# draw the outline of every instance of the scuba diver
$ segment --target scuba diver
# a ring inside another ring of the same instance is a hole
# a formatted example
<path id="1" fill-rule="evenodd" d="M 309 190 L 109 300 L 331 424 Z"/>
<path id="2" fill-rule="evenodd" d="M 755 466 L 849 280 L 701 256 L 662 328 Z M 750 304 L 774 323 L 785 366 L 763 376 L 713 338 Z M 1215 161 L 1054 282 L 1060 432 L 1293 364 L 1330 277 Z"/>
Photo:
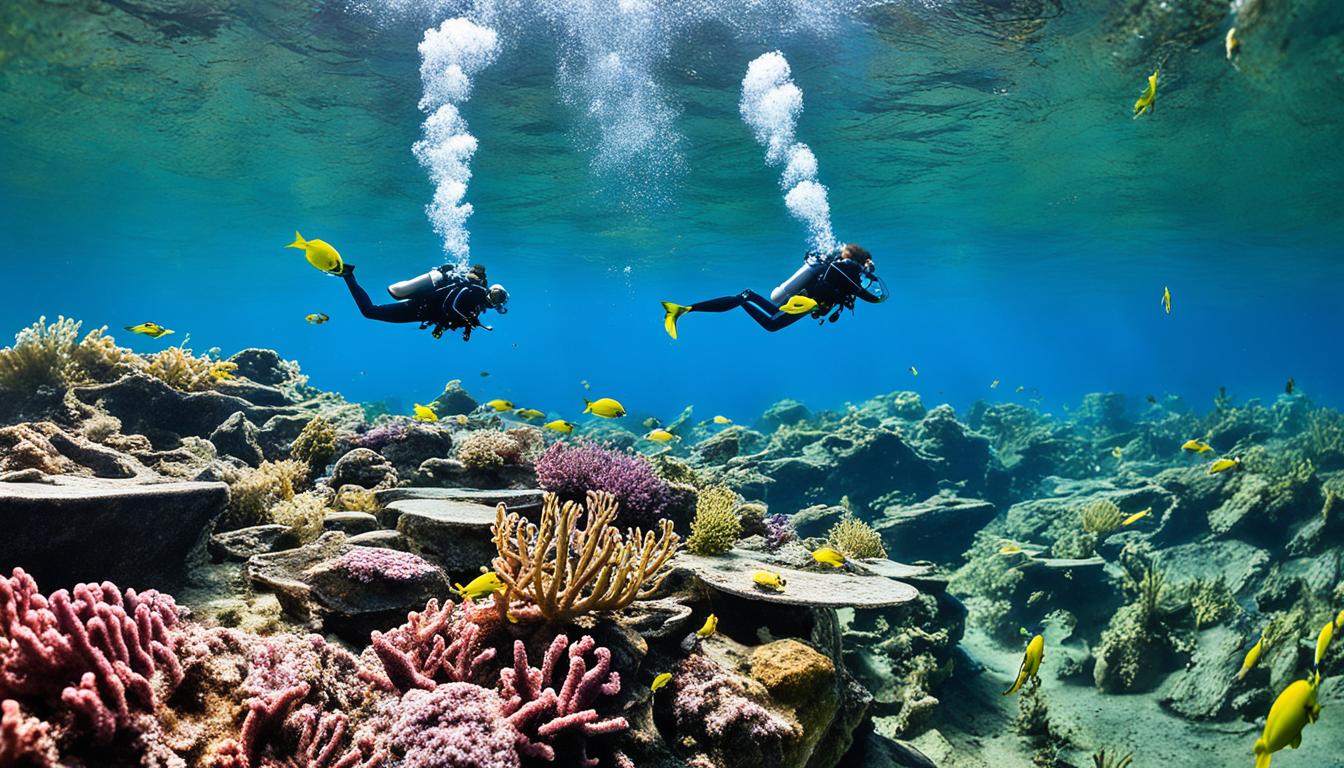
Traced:
<path id="1" fill-rule="evenodd" d="M 856 298 L 874 304 L 884 302 L 888 296 L 885 284 L 876 274 L 872 255 L 861 246 L 851 243 L 830 254 L 808 253 L 800 270 L 773 290 L 769 299 L 749 289 L 737 295 L 715 298 L 685 306 L 663 301 L 665 329 L 673 339 L 677 339 L 677 319 L 689 312 L 725 312 L 741 307 L 765 330 L 772 332 L 782 329 L 809 315 L 824 323 L 829 315 L 829 322 L 836 322 L 844 308 L 853 310 Z"/>
<path id="2" fill-rule="evenodd" d="M 340 272 L 334 273 L 343 278 L 362 315 L 367 318 L 390 323 L 419 323 L 421 329 L 432 328 L 434 338 L 440 338 L 445 331 L 461 329 L 463 341 L 469 341 L 473 328 L 494 329 L 480 321 L 480 316 L 487 308 L 502 314 L 507 313 L 508 292 L 498 283 L 486 288 L 486 273 L 484 265 L 476 264 L 463 276 L 455 272 L 453 265 L 445 265 L 414 278 L 388 286 L 388 292 L 397 302 L 376 306 L 354 277 L 354 265 L 343 264 Z"/>

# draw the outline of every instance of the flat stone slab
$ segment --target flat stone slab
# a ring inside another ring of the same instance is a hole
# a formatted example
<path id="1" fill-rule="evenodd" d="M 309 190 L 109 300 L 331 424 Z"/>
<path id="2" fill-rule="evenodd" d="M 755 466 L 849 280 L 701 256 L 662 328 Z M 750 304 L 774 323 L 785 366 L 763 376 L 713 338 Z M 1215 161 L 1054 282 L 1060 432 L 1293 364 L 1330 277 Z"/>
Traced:
<path id="1" fill-rule="evenodd" d="M 843 608 L 871 609 L 891 607 L 915 600 L 920 592 L 909 584 L 879 575 L 864 576 L 842 571 L 827 572 L 795 569 L 773 564 L 750 553 L 733 550 L 723 556 L 705 557 L 682 553 L 673 560 L 673 568 L 689 571 L 701 581 L 719 591 L 745 599 L 775 604 Z M 784 592 L 755 587 L 752 578 L 755 572 L 762 570 L 777 573 L 786 581 Z"/>
<path id="2" fill-rule="evenodd" d="M 496 519 L 496 508 L 478 502 L 444 499 L 409 499 L 390 503 L 386 509 L 396 513 L 396 529 L 406 540 L 409 551 L 428 559 L 454 575 L 477 571 L 482 566 L 488 566 L 497 553 L 491 533 L 491 527 Z"/>
<path id="3" fill-rule="evenodd" d="M 499 503 L 505 503 L 509 510 L 524 513 L 541 510 L 542 492 L 538 490 L 488 490 L 456 488 L 402 487 L 376 491 L 375 496 L 382 509 L 377 513 L 380 523 L 386 528 L 394 528 L 403 508 L 402 503 L 410 501 L 433 501 L 466 502 L 488 506 L 491 511 L 491 523 L 494 519 L 494 507 Z"/>
<path id="4" fill-rule="evenodd" d="M 346 512 L 327 512 L 324 521 L 324 529 L 329 530 L 339 530 L 351 536 L 378 530 L 380 526 L 375 516 L 369 513 L 344 511 Z"/>
<path id="5" fill-rule="evenodd" d="M 885 559 L 869 559 L 856 561 L 856 567 L 871 574 L 909 583 L 923 593 L 938 594 L 945 592 L 948 584 L 948 577 L 937 572 L 936 566 L 929 564 L 908 564 Z"/>
<path id="6" fill-rule="evenodd" d="M 996 514 L 996 505 L 982 500 L 948 496 L 935 496 L 924 501 L 910 505 L 888 507 L 874 525 L 882 538 L 884 546 L 891 557 L 906 559 L 926 559 L 941 562 L 956 560 L 972 545 L 976 532 L 993 520 Z"/>
<path id="7" fill-rule="evenodd" d="M 121 588 L 165 588 L 176 584 L 184 573 L 189 553 L 203 540 L 213 519 L 221 513 L 227 501 L 227 485 L 214 482 L 174 482 L 146 484 L 130 480 L 59 476 L 50 484 L 0 482 L 0 572 L 21 566 L 48 589 L 68 588 L 79 582 L 116 581 Z"/>

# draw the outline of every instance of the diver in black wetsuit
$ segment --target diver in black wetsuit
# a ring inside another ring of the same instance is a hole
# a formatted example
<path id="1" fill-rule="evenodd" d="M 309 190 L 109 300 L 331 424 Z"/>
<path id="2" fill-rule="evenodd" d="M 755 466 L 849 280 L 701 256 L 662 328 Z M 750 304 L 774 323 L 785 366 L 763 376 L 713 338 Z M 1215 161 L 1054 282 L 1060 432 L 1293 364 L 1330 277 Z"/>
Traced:
<path id="1" fill-rule="evenodd" d="M 376 306 L 354 277 L 354 266 L 346 263 L 340 273 L 362 315 L 367 318 L 389 323 L 420 323 L 421 328 L 433 328 L 432 335 L 439 339 L 446 330 L 462 329 L 464 342 L 469 340 L 473 328 L 480 327 L 493 331 L 491 326 L 482 324 L 479 319 L 482 312 L 491 308 L 501 314 L 507 313 L 508 293 L 500 284 L 486 287 L 486 274 L 484 266 L 475 264 L 465 276 L 454 274 L 452 266 L 446 265 L 415 278 L 389 286 L 388 291 L 398 302 Z"/>
<path id="2" fill-rule="evenodd" d="M 767 298 L 749 289 L 737 295 L 716 298 L 683 306 L 664 301 L 665 327 L 672 338 L 677 338 L 676 319 L 688 312 L 725 312 L 741 307 L 765 330 L 773 332 L 788 326 L 807 316 L 823 320 L 829 313 L 831 322 L 838 320 L 841 308 L 853 309 L 856 298 L 871 303 L 880 303 L 887 298 L 885 286 L 875 273 L 873 259 L 867 250 L 856 244 L 846 244 L 837 252 L 828 256 L 809 254 L 802 268 Z M 815 306 L 787 312 L 780 307 L 799 295 L 815 301 Z M 878 294 L 870 290 L 874 284 L 881 287 Z"/>

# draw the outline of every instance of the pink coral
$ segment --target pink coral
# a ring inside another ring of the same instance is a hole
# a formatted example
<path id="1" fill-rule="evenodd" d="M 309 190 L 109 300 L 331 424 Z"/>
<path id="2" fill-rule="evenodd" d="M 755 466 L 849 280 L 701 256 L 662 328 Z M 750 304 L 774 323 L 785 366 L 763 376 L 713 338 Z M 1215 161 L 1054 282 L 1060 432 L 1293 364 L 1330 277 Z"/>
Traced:
<path id="1" fill-rule="evenodd" d="M 406 623 L 386 633 L 373 632 L 370 652 L 380 661 L 381 671 L 368 664 L 359 676 L 383 690 L 405 692 L 414 689 L 431 690 L 440 682 L 471 682 L 479 677 L 480 671 L 495 655 L 495 649 L 482 647 L 482 628 L 470 619 L 467 606 L 455 612 L 453 603 L 446 600 L 441 608 L 437 600 L 430 600 L 423 612 L 410 612 Z"/>
<path id="2" fill-rule="evenodd" d="M 371 743 L 361 743 L 341 753 L 349 728 L 349 718 L 341 712 L 324 712 L 312 706 L 306 706 L 291 717 L 290 713 L 309 695 L 310 688 L 305 682 L 290 688 L 248 701 L 249 710 L 239 740 L 226 740 L 218 747 L 210 763 L 211 768 L 379 768 L 388 757 L 385 750 L 375 749 Z M 278 738 L 286 724 L 297 733 L 294 749 L 286 756 L 277 755 L 275 745 L 283 741 Z"/>
<path id="3" fill-rule="evenodd" d="M 764 707 L 757 699 L 764 699 L 767 695 L 763 687 L 751 680 L 724 669 L 700 655 L 692 655 L 679 662 L 672 681 L 675 691 L 673 709 L 678 733 L 692 737 L 722 760 L 734 754 L 754 754 L 762 756 L 767 766 L 781 762 L 785 746 L 799 736 L 798 726 Z"/>
<path id="4" fill-rule="evenodd" d="M 631 525 L 650 525 L 660 517 L 671 500 L 671 489 L 656 473 L 648 460 L 641 456 L 633 455 L 585 441 L 572 443 L 554 442 L 536 461 L 538 484 L 544 490 L 553 492 L 568 500 L 582 500 L 588 491 L 605 491 L 616 497 L 621 509 L 619 523 Z"/>
<path id="5" fill-rule="evenodd" d="M 491 690 L 466 683 L 446 683 L 429 691 L 411 690 L 403 698 L 391 733 L 394 750 L 404 755 L 401 765 L 405 768 L 519 768 L 520 758 L 515 746 L 520 737 L 509 718 L 504 717 L 499 696 Z"/>
<path id="6" fill-rule="evenodd" d="M 353 579 L 365 583 L 372 583 L 376 581 L 407 583 L 418 581 L 434 574 L 437 570 L 435 566 L 414 554 L 384 548 L 360 546 L 353 546 L 340 557 L 338 567 Z"/>
<path id="7" fill-rule="evenodd" d="M 49 734 L 50 725 L 36 718 L 24 716 L 17 701 L 7 699 L 0 702 L 0 766 L 28 765 L 37 768 L 55 768 L 59 764 L 56 746 Z"/>
<path id="8" fill-rule="evenodd" d="M 111 583 L 77 585 L 71 593 L 61 590 L 44 599 L 32 577 L 16 567 L 11 578 L 0 578 L 0 695 L 40 699 L 49 704 L 62 701 L 92 733 L 98 743 L 108 743 L 120 729 L 133 729 L 138 713 L 153 713 L 156 707 L 155 680 L 170 689 L 181 683 L 182 671 L 176 654 L 178 614 L 173 598 L 150 590 L 140 595 L 129 589 L 123 594 Z"/>

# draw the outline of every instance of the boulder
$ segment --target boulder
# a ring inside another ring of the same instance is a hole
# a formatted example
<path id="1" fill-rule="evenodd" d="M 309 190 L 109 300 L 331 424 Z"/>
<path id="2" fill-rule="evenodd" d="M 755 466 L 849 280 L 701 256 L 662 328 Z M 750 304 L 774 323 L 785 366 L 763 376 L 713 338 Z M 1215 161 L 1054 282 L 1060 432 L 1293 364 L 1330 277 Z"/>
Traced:
<path id="1" fill-rule="evenodd" d="M 939 495 L 916 504 L 888 507 L 874 526 L 881 536 L 889 557 L 898 560 L 929 560 L 942 563 L 958 560 L 973 542 L 977 532 L 995 518 L 996 510 L 994 504 L 981 500 Z"/>
<path id="2" fill-rule="evenodd" d="M 952 408 L 946 405 L 940 405 L 927 413 L 917 427 L 915 443 L 921 452 L 940 459 L 939 478 L 945 482 L 950 482 L 972 492 L 983 490 L 991 458 L 989 438 L 973 432 L 958 421 Z"/>
<path id="3" fill-rule="evenodd" d="M 123 479 L 154 474 L 137 460 L 118 451 L 68 432 L 53 422 L 38 422 L 0 428 L 0 472 L 35 470 L 48 475 L 74 474 L 117 479 Z"/>
<path id="4" fill-rule="evenodd" d="M 402 477 L 411 477 L 426 460 L 447 458 L 453 455 L 453 438 L 450 430 L 436 423 L 426 423 L 410 422 L 377 450 L 388 460 Z"/>
<path id="5" fill-rule="evenodd" d="M 356 644 L 365 644 L 371 631 L 390 627 L 402 622 L 410 611 L 421 610 L 429 599 L 443 597 L 451 589 L 446 576 L 435 566 L 412 554 L 389 549 L 351 545 L 343 533 L 328 531 L 311 544 L 295 549 L 255 556 L 248 561 L 247 575 L 255 585 L 273 591 L 287 613 Z"/>
<path id="6" fill-rule="evenodd" d="M 750 675 L 764 685 L 774 703 L 789 709 L 802 729 L 801 739 L 788 745 L 785 755 L 785 764 L 799 766 L 809 765 L 815 749 L 827 732 L 836 716 L 840 699 L 839 682 L 836 666 L 832 660 L 809 645 L 794 639 L 783 639 L 756 647 L 749 657 Z"/>
<path id="7" fill-rule="evenodd" d="M 266 459 L 274 461 L 289 458 L 293 444 L 313 417 L 306 413 L 276 415 L 261 424 L 257 437 L 257 441 Z"/>
<path id="8" fill-rule="evenodd" d="M 471 488 L 448 488 L 402 487 L 375 491 L 375 498 L 382 508 L 378 513 L 380 522 L 384 527 L 395 528 L 400 512 L 392 506 L 393 502 L 420 499 L 471 502 L 492 507 L 503 502 L 510 512 L 516 511 L 525 516 L 534 516 L 540 513 L 543 501 L 543 493 L 536 489 L 509 489 L 487 490 Z"/>
<path id="9" fill-rule="evenodd" d="M 209 439 L 220 455 L 234 456 L 252 467 L 259 466 L 265 457 L 258 441 L 258 428 L 241 412 L 235 412 L 210 434 Z"/>
<path id="10" fill-rule="evenodd" d="M 298 539 L 293 535 L 289 526 L 272 524 L 247 527 L 215 534 L 210 537 L 208 545 L 209 552 L 216 561 L 232 560 L 245 561 L 255 555 L 269 553 L 298 546 Z"/>
<path id="11" fill-rule="evenodd" d="M 840 571 L 804 570 L 786 567 L 757 558 L 755 554 L 733 550 L 722 556 L 703 557 L 681 552 L 673 562 L 673 572 L 682 576 L 690 576 L 714 590 L 751 601 L 773 604 L 827 608 L 851 608 L 861 609 L 893 607 L 915 600 L 920 593 L 909 584 L 875 575 L 864 576 Z M 779 574 L 785 581 L 784 591 L 778 591 L 756 586 L 752 580 L 756 571 L 766 571 Z"/>
<path id="12" fill-rule="evenodd" d="M 0 561 L 5 569 L 21 566 L 42 583 L 71 586 L 79 582 L 113 581 L 127 588 L 168 588 L 180 582 L 190 554 L 200 543 L 215 517 L 223 511 L 229 494 L 223 483 L 179 482 L 144 484 L 123 480 L 62 476 L 50 484 L 0 483 L 0 510 L 4 523 L 4 535 L 0 537 Z"/>
<path id="13" fill-rule="evenodd" d="M 268 349 L 249 348 L 236 353 L 227 361 L 237 365 L 236 374 L 258 384 L 273 387 L 289 383 L 293 379 L 292 365 L 285 362 L 276 351 Z"/>
<path id="14" fill-rule="evenodd" d="M 825 537 L 834 525 L 850 512 L 844 507 L 834 504 L 820 504 L 810 506 L 800 510 L 789 518 L 798 535 L 805 538 L 814 537 Z"/>
<path id="15" fill-rule="evenodd" d="M 253 405 L 244 399 L 214 391 L 184 393 L 177 391 L 161 380 L 143 373 L 132 373 L 112 383 L 75 387 L 71 391 L 79 401 L 98 407 L 121 421 L 123 432 L 145 434 L 152 438 L 157 434 L 163 435 L 207 437 L 233 414 L 241 411 L 253 424 L 262 423 L 276 415 L 300 413 L 295 406 L 278 407 Z"/>
<path id="16" fill-rule="evenodd" d="M 1220 540 L 1180 545 L 1155 551 L 1153 556 L 1154 564 L 1167 574 L 1178 574 L 1181 579 L 1210 579 L 1221 578 L 1233 595 L 1252 585 L 1259 585 L 1271 566 L 1272 560 L 1270 552 L 1240 541 L 1230 540 Z"/>
<path id="17" fill-rule="evenodd" d="M 811 418 L 811 413 L 804 404 L 794 400 L 786 399 L 777 402 L 766 409 L 757 424 L 758 429 L 767 434 L 776 430 L 781 426 L 798 424 L 806 421 Z"/>
<path id="18" fill-rule="evenodd" d="M 371 532 L 379 529 L 379 524 L 377 518 L 372 513 L 344 511 L 342 512 L 329 512 L 325 515 L 324 522 L 325 529 L 343 532 L 350 536 Z"/>
<path id="19" fill-rule="evenodd" d="M 418 467 L 417 484 L 447 487 L 472 487 L 486 489 L 519 489 L 536 488 L 536 470 L 530 465 L 509 465 L 487 468 L 471 468 L 454 458 L 429 458 Z"/>
<path id="20" fill-rule="evenodd" d="M 746 431 L 744 427 L 732 426 L 718 433 L 711 436 L 694 446 L 692 453 L 692 460 L 698 465 L 721 465 L 725 464 L 742 453 L 741 438 Z"/>
<path id="21" fill-rule="evenodd" d="M 401 534 L 394 530 L 381 529 L 351 536 L 346 540 L 353 545 L 372 547 L 378 547 L 403 551 L 408 551 L 408 545 L 405 539 Z"/>
<path id="22" fill-rule="evenodd" d="M 330 482 L 330 487 L 339 488 L 346 485 L 355 485 L 366 489 L 394 487 L 398 481 L 398 474 L 391 464 L 381 454 L 366 448 L 357 448 L 343 455 L 335 464 Z"/>
<path id="23" fill-rule="evenodd" d="M 452 574 L 476 573 L 483 565 L 488 567 L 497 553 L 490 530 L 497 516 L 494 507 L 468 501 L 433 499 L 415 499 L 393 502 L 387 506 L 396 516 L 397 531 L 406 539 L 409 551 L 424 557 Z"/>
<path id="24" fill-rule="evenodd" d="M 453 379 L 446 384 L 444 392 L 428 405 L 437 414 L 444 417 L 453 415 L 473 413 L 478 406 L 477 401 L 471 397 L 458 379 Z"/>
<path id="25" fill-rule="evenodd" d="M 269 406 L 285 406 L 291 404 L 283 391 L 275 387 L 265 385 L 243 378 L 233 380 L 229 380 L 217 382 L 213 387 L 215 391 L 245 400 L 256 405 Z"/>
<path id="26" fill-rule="evenodd" d="M 1188 664 L 1168 681 L 1160 700 L 1163 706 L 1188 719 L 1201 720 L 1220 719 L 1230 714 L 1231 701 L 1235 691 L 1243 687 L 1237 677 L 1228 671 L 1237 668 L 1243 653 L 1244 637 L 1234 629 L 1226 626 L 1218 626 L 1201 631 L 1197 636 L 1195 649 Z"/>

